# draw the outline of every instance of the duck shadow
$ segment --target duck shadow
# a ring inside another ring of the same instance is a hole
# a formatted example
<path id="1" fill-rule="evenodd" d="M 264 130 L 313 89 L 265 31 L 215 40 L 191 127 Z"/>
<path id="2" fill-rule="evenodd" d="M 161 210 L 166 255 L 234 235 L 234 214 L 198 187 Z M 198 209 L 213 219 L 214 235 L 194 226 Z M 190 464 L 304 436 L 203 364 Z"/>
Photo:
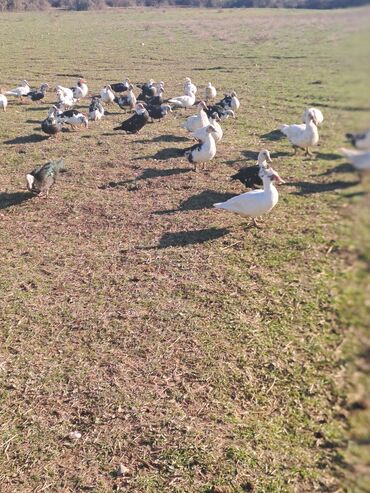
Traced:
<path id="1" fill-rule="evenodd" d="M 324 153 L 318 152 L 317 151 L 316 156 L 318 159 L 329 160 L 336 160 L 341 159 L 344 157 L 336 153 Z"/>
<path id="2" fill-rule="evenodd" d="M 4 192 L 0 192 L 0 209 L 5 209 L 12 206 L 20 204 L 24 202 L 33 198 L 34 196 L 28 192 L 16 192 L 10 193 Z"/>
<path id="3" fill-rule="evenodd" d="M 32 135 L 18 137 L 3 142 L 7 145 L 22 144 L 27 144 L 40 142 L 48 139 L 48 136 L 44 136 L 39 134 L 30 134 Z"/>
<path id="4" fill-rule="evenodd" d="M 349 182 L 341 181 L 334 181 L 336 182 L 324 183 L 298 182 L 289 182 L 289 185 L 292 186 L 300 187 L 300 190 L 291 193 L 295 195 L 299 195 L 301 196 L 318 193 L 329 192 L 349 188 L 353 186 L 358 185 L 361 181 L 353 181 Z"/>
<path id="5" fill-rule="evenodd" d="M 149 158 L 161 161 L 164 161 L 173 158 L 183 157 L 184 151 L 184 149 L 174 148 L 166 148 L 158 151 L 152 156 L 149 157 Z"/>
<path id="6" fill-rule="evenodd" d="M 187 142 L 192 139 L 190 139 L 184 136 L 170 135 L 161 135 L 152 139 L 152 142 L 157 142 L 155 143 L 164 142 Z"/>
<path id="7" fill-rule="evenodd" d="M 32 112 L 39 111 L 45 111 L 49 110 L 50 106 L 44 106 L 38 105 L 40 106 L 35 106 L 27 108 L 26 111 L 34 111 Z"/>
<path id="8" fill-rule="evenodd" d="M 224 236 L 230 232 L 228 228 L 209 228 L 207 229 L 196 230 L 190 231 L 183 231 L 172 233 L 164 233 L 159 241 L 158 245 L 151 247 L 147 247 L 141 248 L 144 250 L 159 249 L 163 249 L 173 247 L 183 247 L 198 244 L 202 244 L 214 240 L 218 239 Z"/>
<path id="9" fill-rule="evenodd" d="M 249 161 L 253 161 L 254 164 L 256 164 L 258 157 L 259 151 L 243 150 L 245 151 L 241 151 L 241 153 L 243 157 L 238 159 L 225 161 L 225 164 L 232 167 L 237 163 L 243 164 L 240 162 L 245 160 Z M 291 153 L 284 151 L 279 151 L 275 152 L 270 152 L 270 155 L 272 159 L 276 159 L 280 157 L 292 156 L 291 155 Z"/>
<path id="10" fill-rule="evenodd" d="M 357 192 L 356 192 L 345 194 L 342 195 L 346 198 L 349 198 L 362 197 L 367 195 L 367 192 L 363 191 L 359 191 Z"/>
<path id="11" fill-rule="evenodd" d="M 163 170 L 154 168 L 148 168 L 143 170 L 142 174 L 135 178 L 127 180 L 115 182 L 110 182 L 97 188 L 102 189 L 107 189 L 120 187 L 124 187 L 128 185 L 136 183 L 137 181 L 169 176 L 181 174 L 190 172 L 193 169 L 189 168 L 172 168 Z"/>
<path id="12" fill-rule="evenodd" d="M 154 215 L 162 215 L 169 214 L 186 211 L 207 209 L 213 207 L 213 204 L 219 202 L 223 202 L 236 195 L 231 193 L 224 193 L 211 190 L 206 190 L 189 198 L 181 202 L 177 209 L 157 211 L 153 212 Z"/>
<path id="13" fill-rule="evenodd" d="M 35 120 L 29 119 L 24 122 L 26 123 L 33 124 L 37 124 L 41 125 L 41 121 L 39 120 Z"/>
<path id="14" fill-rule="evenodd" d="M 259 137 L 265 140 L 273 141 L 277 141 L 281 140 L 285 137 L 283 133 L 280 130 L 276 129 L 262 135 Z"/>
<path id="15" fill-rule="evenodd" d="M 315 175 L 316 176 L 326 176 L 330 175 L 334 173 L 352 173 L 355 171 L 354 170 L 353 166 L 347 163 L 344 163 L 329 169 L 322 173 Z"/>

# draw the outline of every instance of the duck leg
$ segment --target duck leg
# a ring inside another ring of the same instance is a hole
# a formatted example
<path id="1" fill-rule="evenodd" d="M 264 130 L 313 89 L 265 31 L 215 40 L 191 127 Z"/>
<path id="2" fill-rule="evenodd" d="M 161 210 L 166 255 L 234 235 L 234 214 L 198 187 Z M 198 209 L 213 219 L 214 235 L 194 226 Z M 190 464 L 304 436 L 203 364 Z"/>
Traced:
<path id="1" fill-rule="evenodd" d="M 296 155 L 298 150 L 298 146 L 294 145 L 293 146 L 294 151 L 293 156 L 295 156 Z"/>
<path id="2" fill-rule="evenodd" d="M 256 218 L 253 218 L 252 225 L 259 229 L 263 229 L 263 226 L 258 223 L 257 222 Z"/>
<path id="3" fill-rule="evenodd" d="M 313 154 L 310 150 L 308 146 L 305 151 L 305 156 L 313 157 Z"/>

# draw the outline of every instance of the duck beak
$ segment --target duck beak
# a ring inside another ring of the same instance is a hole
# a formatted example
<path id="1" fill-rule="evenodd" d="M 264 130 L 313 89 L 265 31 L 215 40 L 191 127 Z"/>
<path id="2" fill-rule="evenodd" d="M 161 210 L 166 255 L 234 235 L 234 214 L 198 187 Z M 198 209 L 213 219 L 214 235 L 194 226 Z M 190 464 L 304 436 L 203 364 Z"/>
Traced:
<path id="1" fill-rule="evenodd" d="M 272 160 L 270 156 L 267 157 L 267 162 L 272 163 Z"/>

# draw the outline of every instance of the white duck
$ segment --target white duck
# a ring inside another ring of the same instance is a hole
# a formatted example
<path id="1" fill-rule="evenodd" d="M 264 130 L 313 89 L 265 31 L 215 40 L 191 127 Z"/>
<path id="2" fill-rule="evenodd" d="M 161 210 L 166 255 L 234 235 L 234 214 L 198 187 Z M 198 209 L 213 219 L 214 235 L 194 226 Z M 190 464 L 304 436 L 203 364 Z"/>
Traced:
<path id="1" fill-rule="evenodd" d="M 205 130 L 206 130 L 206 136 L 201 144 L 193 146 L 191 149 L 185 152 L 185 155 L 189 161 L 195 165 L 195 171 L 197 168 L 197 164 L 207 162 L 211 160 L 215 157 L 216 153 L 216 147 L 215 140 L 212 134 L 216 130 L 212 125 L 208 125 Z"/>
<path id="2" fill-rule="evenodd" d="M 240 102 L 235 91 L 232 91 L 230 95 L 231 95 L 231 100 L 230 105 L 231 111 L 232 109 L 235 113 L 240 107 Z"/>
<path id="3" fill-rule="evenodd" d="M 196 85 L 192 83 L 191 79 L 188 77 L 185 78 L 184 88 L 184 92 L 186 93 L 189 91 L 195 94 L 197 93 L 197 89 Z"/>
<path id="4" fill-rule="evenodd" d="M 183 108 L 189 108 L 194 105 L 195 101 L 195 95 L 192 91 L 188 91 L 185 95 L 169 99 L 169 103 L 173 104 L 175 106 Z"/>
<path id="5" fill-rule="evenodd" d="M 100 94 L 101 100 L 103 103 L 110 104 L 114 102 L 115 96 L 112 90 L 110 85 L 107 85 L 102 88 Z"/>
<path id="6" fill-rule="evenodd" d="M 71 109 L 75 105 L 76 101 L 73 97 L 74 96 L 70 97 L 70 96 L 65 94 L 61 89 L 58 89 L 56 93 L 57 97 L 57 101 L 62 105 L 64 109 Z"/>
<path id="7" fill-rule="evenodd" d="M 322 124 L 324 120 L 324 118 L 323 114 L 320 109 L 314 108 L 307 108 L 304 112 L 302 119 L 302 122 L 306 123 L 308 113 L 311 112 L 315 117 L 317 127 L 318 126 Z"/>
<path id="8" fill-rule="evenodd" d="M 280 129 L 284 135 L 286 135 L 288 139 L 291 143 L 294 148 L 294 154 L 296 154 L 298 148 L 302 148 L 305 149 L 305 155 L 313 156 L 309 148 L 318 144 L 319 140 L 319 136 L 316 123 L 315 115 L 310 111 L 308 111 L 306 120 L 306 124 L 281 125 Z"/>
<path id="9" fill-rule="evenodd" d="M 9 95 L 22 98 L 28 94 L 31 90 L 30 86 L 26 80 L 23 80 L 18 87 L 15 88 L 9 91 L 5 91 L 5 95 Z"/>
<path id="10" fill-rule="evenodd" d="M 82 78 L 78 80 L 77 84 L 73 89 L 73 97 L 77 100 L 79 100 L 86 97 L 88 94 L 88 87 L 85 80 Z"/>
<path id="11" fill-rule="evenodd" d="M 187 119 L 181 126 L 190 132 L 194 132 L 198 129 L 206 127 L 210 124 L 207 113 L 203 110 L 208 109 L 206 104 L 202 100 L 198 105 L 198 115 L 193 115 L 187 118 Z"/>
<path id="12" fill-rule="evenodd" d="M 357 149 L 364 150 L 370 149 L 370 129 L 366 131 L 361 133 L 353 134 L 347 133 L 346 136 L 351 142 L 353 146 L 357 148 Z"/>
<path id="13" fill-rule="evenodd" d="M 0 108 L 2 108 L 5 113 L 8 103 L 7 97 L 3 93 L 2 88 L 0 88 Z"/>
<path id="14" fill-rule="evenodd" d="M 359 150 L 353 150 L 342 148 L 341 147 L 340 151 L 359 172 L 363 172 L 370 171 L 370 150 L 361 151 Z"/>
<path id="15" fill-rule="evenodd" d="M 64 87 L 60 85 L 59 85 L 57 86 L 56 86 L 55 90 L 57 94 L 60 93 L 66 98 L 70 100 L 72 100 L 74 99 L 73 90 L 69 88 Z"/>
<path id="16" fill-rule="evenodd" d="M 272 210 L 278 202 L 279 196 L 278 192 L 274 185 L 273 181 L 280 183 L 285 183 L 276 172 L 271 168 L 260 167 L 259 175 L 263 182 L 264 189 L 260 190 L 253 190 L 232 198 L 224 202 L 214 204 L 214 207 L 236 213 L 245 217 L 249 217 L 253 218 L 253 226 L 260 227 L 256 222 L 256 218 L 265 214 Z"/>
<path id="17" fill-rule="evenodd" d="M 89 106 L 89 112 L 88 116 L 90 120 L 95 121 L 100 121 L 104 115 L 104 108 L 100 101 L 101 100 L 97 97 L 93 97 Z"/>
<path id="18" fill-rule="evenodd" d="M 209 82 L 205 89 L 205 100 L 207 101 L 215 98 L 217 94 L 216 88 L 213 86 L 211 82 Z"/>
<path id="19" fill-rule="evenodd" d="M 223 131 L 219 123 L 221 120 L 218 114 L 215 111 L 209 119 L 209 124 L 213 126 L 215 128 L 215 132 L 212 132 L 212 136 L 214 137 L 216 143 L 221 141 L 221 140 L 223 136 Z M 203 127 L 198 129 L 194 132 L 192 134 L 193 137 L 202 142 L 204 142 L 204 141 L 207 136 L 207 132 L 206 127 Z"/>

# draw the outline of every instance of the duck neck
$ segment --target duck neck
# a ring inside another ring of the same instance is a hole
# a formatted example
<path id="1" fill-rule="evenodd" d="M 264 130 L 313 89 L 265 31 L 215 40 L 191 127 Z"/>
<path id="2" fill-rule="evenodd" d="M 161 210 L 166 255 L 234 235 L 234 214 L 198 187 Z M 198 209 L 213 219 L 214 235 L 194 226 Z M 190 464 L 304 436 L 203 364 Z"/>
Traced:
<path id="1" fill-rule="evenodd" d="M 262 180 L 263 182 L 265 192 L 266 191 L 270 191 L 274 189 L 275 188 L 273 182 L 270 178 L 269 176 L 264 176 Z"/>

